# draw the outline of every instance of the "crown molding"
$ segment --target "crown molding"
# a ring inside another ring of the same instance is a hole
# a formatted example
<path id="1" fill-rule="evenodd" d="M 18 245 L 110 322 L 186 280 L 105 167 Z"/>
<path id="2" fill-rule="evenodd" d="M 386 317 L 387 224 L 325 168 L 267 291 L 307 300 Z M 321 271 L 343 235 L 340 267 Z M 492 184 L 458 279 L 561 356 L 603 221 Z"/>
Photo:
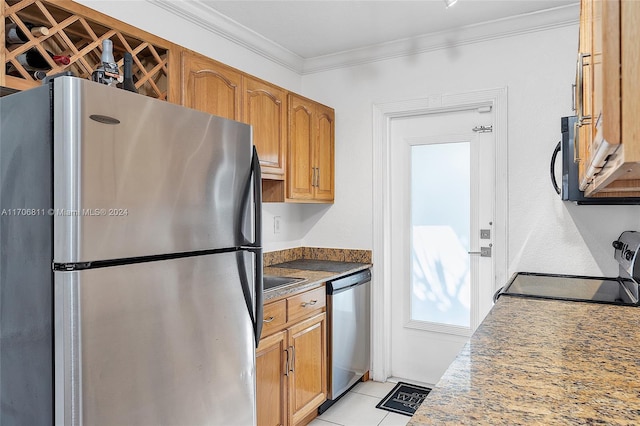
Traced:
<path id="1" fill-rule="evenodd" d="M 312 58 L 304 58 L 216 11 L 200 1 L 145 0 L 151 4 L 161 8 L 204 29 L 301 75 L 311 74 L 334 69 L 342 68 L 448 48 L 519 35 L 579 24 L 579 3 L 533 12 L 429 34 L 365 47 Z"/>
<path id="2" fill-rule="evenodd" d="M 424 35 L 370 46 L 329 55 L 305 59 L 302 74 L 308 74 L 406 56 L 480 42 L 574 25 L 579 24 L 579 3 L 575 4 L 519 15 Z"/>
<path id="3" fill-rule="evenodd" d="M 295 72 L 301 74 L 303 69 L 304 59 L 298 55 L 209 7 L 199 1 L 151 0 L 145 0 L 151 4 L 161 8 L 214 34 L 232 42 L 269 60 Z"/>

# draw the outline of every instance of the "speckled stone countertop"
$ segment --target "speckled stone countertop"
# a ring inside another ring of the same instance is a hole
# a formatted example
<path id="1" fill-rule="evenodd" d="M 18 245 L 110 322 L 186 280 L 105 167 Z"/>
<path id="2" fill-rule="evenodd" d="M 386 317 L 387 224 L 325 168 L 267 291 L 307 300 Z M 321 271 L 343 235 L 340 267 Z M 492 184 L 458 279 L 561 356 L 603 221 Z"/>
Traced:
<path id="1" fill-rule="evenodd" d="M 290 277 L 303 278 L 306 280 L 289 285 L 272 288 L 264 291 L 264 302 L 276 299 L 320 286 L 327 281 L 331 280 L 369 268 L 371 264 L 362 263 L 349 270 L 340 273 L 320 271 L 313 271 L 285 268 L 279 268 L 275 265 L 264 268 L 264 274 L 268 275 Z"/>
<path id="2" fill-rule="evenodd" d="M 589 303 L 530 299 L 502 296 L 407 425 L 526 425 L 581 424 L 640 425 L 640 308 Z"/>

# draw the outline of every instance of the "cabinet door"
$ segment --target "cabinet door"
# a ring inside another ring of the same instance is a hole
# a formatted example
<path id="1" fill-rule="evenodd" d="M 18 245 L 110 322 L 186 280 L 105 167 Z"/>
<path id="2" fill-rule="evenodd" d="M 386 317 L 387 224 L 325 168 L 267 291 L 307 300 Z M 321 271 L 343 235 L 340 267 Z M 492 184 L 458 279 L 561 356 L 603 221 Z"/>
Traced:
<path id="1" fill-rule="evenodd" d="M 192 52 L 182 52 L 182 105 L 218 116 L 235 120 L 240 120 L 242 94 L 241 89 L 241 74 L 230 68 L 210 59 Z"/>
<path id="2" fill-rule="evenodd" d="M 286 97 L 286 91 L 280 88 L 250 77 L 244 77 L 244 95 L 243 122 L 253 125 L 253 140 L 259 155 L 262 173 L 264 178 L 284 180 L 285 166 L 286 122 L 287 118 Z"/>
<path id="3" fill-rule="evenodd" d="M 591 55 L 589 59 L 590 69 L 590 77 L 586 83 L 591 85 L 587 89 L 590 96 L 590 109 L 589 113 L 591 117 L 589 125 L 591 133 L 590 143 L 587 147 L 587 169 L 594 159 L 594 156 L 598 149 L 596 124 L 602 111 L 602 10 L 602 1 L 592 1 L 591 6 L 591 20 L 590 24 L 591 44 Z"/>
<path id="4" fill-rule="evenodd" d="M 582 118 L 577 133 L 577 157 L 579 161 L 578 167 L 579 171 L 579 182 L 582 182 L 586 173 L 587 165 L 591 144 L 593 137 L 590 123 L 592 118 L 586 118 L 592 116 L 592 55 L 592 12 L 593 0 L 581 0 L 579 46 L 576 83 L 577 89 L 576 99 L 577 103 L 576 107 L 579 120 Z"/>
<path id="5" fill-rule="evenodd" d="M 313 179 L 314 175 L 313 154 L 314 122 L 313 118 L 314 114 L 314 103 L 303 98 L 293 95 L 289 95 L 289 118 L 288 141 L 287 153 L 288 157 L 287 178 L 287 198 L 295 200 L 311 200 L 314 195 Z"/>
<path id="6" fill-rule="evenodd" d="M 622 122 L 621 101 L 622 96 L 621 87 L 621 54 L 622 50 L 621 39 L 621 5 L 619 0 L 611 1 L 598 0 L 601 10 L 601 20 L 598 28 L 602 55 L 602 78 L 594 80 L 595 91 L 602 97 L 602 114 L 606 118 L 603 124 L 603 136 L 609 143 L 618 144 L 622 142 L 621 133 Z M 628 92 L 638 93 L 637 90 Z M 632 36 L 632 40 L 638 38 Z"/>
<path id="7" fill-rule="evenodd" d="M 621 14 L 621 2 L 617 0 L 582 0 L 581 5 L 580 38 L 580 52 L 588 54 L 584 59 L 583 76 L 583 96 L 578 98 L 583 100 L 583 108 L 578 109 L 578 115 L 588 115 L 591 119 L 585 119 L 578 133 L 578 143 L 580 155 L 580 183 L 588 182 L 582 177 L 586 170 L 591 170 L 590 182 L 588 186 L 581 186 L 587 196 L 619 196 L 623 197 L 632 195 L 630 190 L 638 185 L 630 181 L 640 176 L 640 167 L 636 170 L 624 163 L 637 163 L 635 159 L 629 156 L 628 144 L 624 143 L 621 150 L 616 146 L 623 142 L 622 133 L 622 103 L 624 99 L 622 90 L 624 61 L 622 34 L 622 19 L 629 14 Z M 602 169 L 596 174 L 592 173 L 594 169 Z"/>
<path id="8" fill-rule="evenodd" d="M 291 415 L 291 423 L 294 425 L 307 416 L 326 400 L 326 315 L 322 313 L 289 328 L 289 345 L 293 350 L 291 356 L 291 370 L 289 374 L 289 403 Z"/>
<path id="9" fill-rule="evenodd" d="M 315 163 L 316 171 L 315 192 L 314 197 L 316 200 L 329 201 L 333 201 L 334 195 L 334 109 L 321 105 L 317 105 L 316 124 L 316 129 L 317 133 L 315 139 Z"/>
<path id="10" fill-rule="evenodd" d="M 282 331 L 269 337 L 262 339 L 256 351 L 256 385 L 258 426 L 282 426 L 287 425 L 288 418 L 287 403 L 287 377 L 288 371 L 286 341 L 286 331 Z"/>
<path id="11" fill-rule="evenodd" d="M 591 6 L 591 81 L 591 120 L 590 124 L 591 142 L 588 147 L 587 168 L 598 154 L 603 138 L 606 143 L 615 145 L 620 143 L 619 129 L 620 125 L 620 43 L 619 20 L 619 0 L 593 0 Z M 596 181 L 591 185 L 595 187 Z"/>

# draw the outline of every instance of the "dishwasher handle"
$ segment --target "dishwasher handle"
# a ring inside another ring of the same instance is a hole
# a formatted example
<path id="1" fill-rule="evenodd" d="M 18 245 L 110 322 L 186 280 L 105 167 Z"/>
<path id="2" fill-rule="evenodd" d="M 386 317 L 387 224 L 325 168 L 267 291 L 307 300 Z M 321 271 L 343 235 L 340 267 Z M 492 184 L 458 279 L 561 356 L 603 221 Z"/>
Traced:
<path id="1" fill-rule="evenodd" d="M 353 287 L 367 283 L 371 281 L 371 269 L 367 269 L 347 276 L 336 279 L 327 283 L 327 294 L 330 295 L 336 294 L 347 290 Z"/>

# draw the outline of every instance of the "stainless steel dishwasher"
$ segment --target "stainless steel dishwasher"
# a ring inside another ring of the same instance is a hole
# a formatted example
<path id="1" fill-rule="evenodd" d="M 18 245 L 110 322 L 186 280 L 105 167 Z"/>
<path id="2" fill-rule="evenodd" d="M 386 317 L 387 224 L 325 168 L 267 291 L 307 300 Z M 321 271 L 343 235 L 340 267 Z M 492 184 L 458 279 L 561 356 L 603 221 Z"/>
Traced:
<path id="1" fill-rule="evenodd" d="M 318 408 L 319 413 L 323 412 L 360 380 L 369 369 L 370 361 L 370 289 L 371 273 L 370 268 L 347 276 L 327 282 L 328 345 L 329 356 L 328 371 L 328 400 Z"/>

